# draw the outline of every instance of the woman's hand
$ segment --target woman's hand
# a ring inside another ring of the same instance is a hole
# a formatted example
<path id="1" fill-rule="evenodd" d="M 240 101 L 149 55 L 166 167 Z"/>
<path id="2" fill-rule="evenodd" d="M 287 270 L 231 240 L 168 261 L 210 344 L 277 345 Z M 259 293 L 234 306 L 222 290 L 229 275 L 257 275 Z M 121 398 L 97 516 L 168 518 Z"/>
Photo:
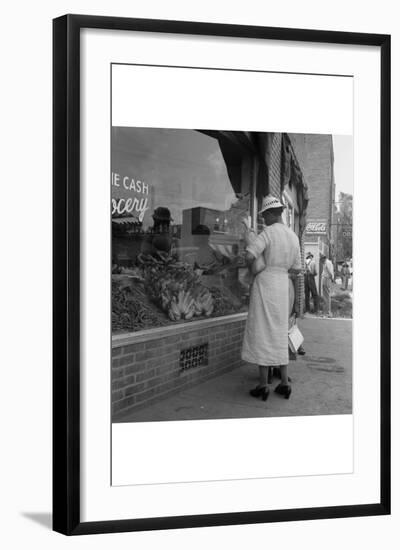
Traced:
<path id="1" fill-rule="evenodd" d="M 243 237 L 246 244 L 246 245 L 250 245 L 256 236 L 256 235 L 255 231 L 251 228 L 248 218 L 244 218 L 243 217 L 242 222 L 244 226 L 244 230 Z"/>
<path id="2" fill-rule="evenodd" d="M 245 254 L 245 262 L 248 267 L 252 267 L 251 266 L 256 258 L 251 253 L 247 251 Z"/>
<path id="3" fill-rule="evenodd" d="M 242 222 L 246 229 L 249 230 L 251 229 L 250 221 L 248 217 L 244 217 L 246 218 L 242 218 Z"/>

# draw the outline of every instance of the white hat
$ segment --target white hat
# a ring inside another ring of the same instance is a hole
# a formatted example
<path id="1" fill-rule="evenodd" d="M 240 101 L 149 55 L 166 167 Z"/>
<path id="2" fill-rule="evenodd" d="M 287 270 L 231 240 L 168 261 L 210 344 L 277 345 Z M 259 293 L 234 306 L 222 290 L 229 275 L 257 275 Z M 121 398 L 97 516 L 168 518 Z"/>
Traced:
<path id="1" fill-rule="evenodd" d="M 258 213 L 260 214 L 265 211 L 269 209 L 276 208 L 285 208 L 285 207 L 277 198 L 272 195 L 267 195 L 263 200 L 261 209 Z"/>

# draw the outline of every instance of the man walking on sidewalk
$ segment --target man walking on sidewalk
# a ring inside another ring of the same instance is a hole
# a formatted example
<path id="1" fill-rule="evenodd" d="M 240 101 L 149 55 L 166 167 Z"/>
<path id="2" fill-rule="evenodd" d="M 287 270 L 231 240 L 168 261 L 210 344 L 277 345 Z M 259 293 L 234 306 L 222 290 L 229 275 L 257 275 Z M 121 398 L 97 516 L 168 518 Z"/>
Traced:
<path id="1" fill-rule="evenodd" d="M 350 276 L 350 271 L 348 263 L 345 261 L 342 266 L 341 274 L 342 276 L 342 285 L 341 290 L 347 290 L 348 288 L 348 283 Z"/>
<path id="2" fill-rule="evenodd" d="M 305 267 L 304 281 L 305 285 L 305 308 L 306 312 L 310 312 L 310 293 L 313 301 L 313 312 L 317 314 L 318 308 L 318 295 L 315 282 L 315 277 L 317 273 L 314 259 L 313 255 L 310 251 L 306 256 Z"/>
<path id="3" fill-rule="evenodd" d="M 334 272 L 332 263 L 325 255 L 321 255 L 322 275 L 322 289 L 324 301 L 324 312 L 327 316 L 332 317 L 331 306 L 331 288 L 334 281 Z"/>

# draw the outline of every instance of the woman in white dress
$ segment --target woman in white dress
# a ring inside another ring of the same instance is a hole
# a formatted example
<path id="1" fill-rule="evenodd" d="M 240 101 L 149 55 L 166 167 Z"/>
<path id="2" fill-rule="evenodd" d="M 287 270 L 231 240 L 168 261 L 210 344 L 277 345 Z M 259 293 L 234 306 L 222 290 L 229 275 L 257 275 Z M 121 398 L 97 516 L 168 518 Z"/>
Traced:
<path id="1" fill-rule="evenodd" d="M 287 368 L 289 360 L 288 353 L 288 314 L 289 300 L 288 273 L 299 273 L 301 269 L 300 247 L 297 235 L 282 222 L 283 203 L 269 194 L 264 200 L 260 212 L 264 220 L 266 227 L 257 237 L 248 228 L 245 237 L 247 243 L 246 252 L 246 261 L 255 278 L 251 287 L 249 308 L 242 349 L 242 359 L 259 366 L 260 381 L 257 387 L 250 391 L 251 395 L 266 400 L 269 394 L 267 380 L 269 367 L 280 367 L 281 381 L 274 391 L 288 399 L 292 391 L 288 379 Z"/>

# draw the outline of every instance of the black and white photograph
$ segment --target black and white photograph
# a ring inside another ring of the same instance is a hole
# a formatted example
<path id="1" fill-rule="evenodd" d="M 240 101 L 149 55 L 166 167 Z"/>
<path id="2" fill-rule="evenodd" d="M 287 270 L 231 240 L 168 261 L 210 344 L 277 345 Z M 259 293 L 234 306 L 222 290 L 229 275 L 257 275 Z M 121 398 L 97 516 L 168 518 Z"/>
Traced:
<path id="1" fill-rule="evenodd" d="M 113 126 L 111 130 L 112 318 L 112 352 L 111 381 L 112 423 L 121 423 L 352 414 L 352 357 L 353 269 L 352 229 L 353 211 L 353 137 L 349 135 L 131 127 Z"/>

